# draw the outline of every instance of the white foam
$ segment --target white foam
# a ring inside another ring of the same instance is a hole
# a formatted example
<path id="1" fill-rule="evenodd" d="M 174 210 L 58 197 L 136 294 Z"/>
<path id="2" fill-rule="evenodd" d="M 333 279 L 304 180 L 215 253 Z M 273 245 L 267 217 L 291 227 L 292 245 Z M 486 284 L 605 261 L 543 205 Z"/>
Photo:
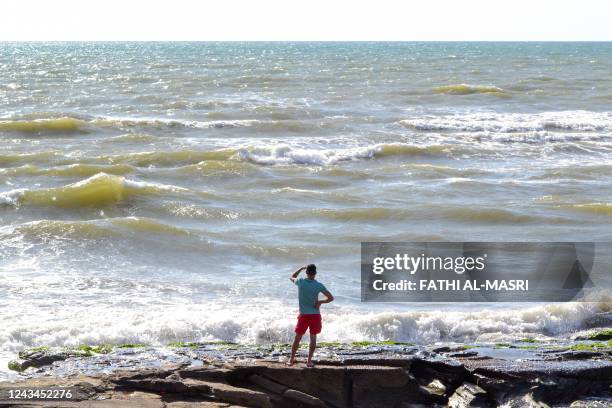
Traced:
<path id="1" fill-rule="evenodd" d="M 137 181 L 124 178 L 123 181 L 124 186 L 131 188 L 140 189 L 149 189 L 147 188 L 163 191 L 180 192 L 191 191 L 187 188 L 181 187 L 173 185 L 169 185 L 165 184 L 148 182 L 141 181 Z"/>
<path id="2" fill-rule="evenodd" d="M 16 189 L 0 193 L 0 204 L 13 206 L 17 206 L 19 204 L 22 197 L 27 190 L 28 189 Z"/>
<path id="3" fill-rule="evenodd" d="M 560 111 L 558 112 L 526 113 L 483 113 L 485 112 L 435 116 L 433 115 L 419 116 L 402 120 L 398 123 L 408 127 L 423 131 L 466 131 L 471 132 L 486 131 L 507 133 L 516 132 L 524 132 L 548 130 L 570 130 L 586 132 L 603 131 L 612 131 L 612 112 L 572 111 Z"/>
<path id="4" fill-rule="evenodd" d="M 220 120 L 202 121 L 182 119 L 152 118 L 142 117 L 144 118 L 126 117 L 101 117 L 93 121 L 94 124 L 103 125 L 139 126 L 157 126 L 182 127 L 202 129 L 229 127 L 249 127 L 263 122 L 253 119 Z"/>
<path id="5" fill-rule="evenodd" d="M 23 348 L 42 345 L 59 346 L 110 343 L 144 343 L 162 346 L 174 341 L 194 341 L 219 340 L 250 344 L 289 342 L 292 338 L 296 312 L 296 301 L 260 296 L 254 298 L 228 297 L 194 303 L 193 293 L 197 287 L 162 281 L 133 281 L 120 276 L 80 276 L 66 272 L 45 274 L 23 280 L 24 273 L 37 265 L 2 264 L 0 271 L 7 291 L 19 290 L 20 297 L 9 300 L 0 312 L 0 320 L 4 322 L 0 337 L 0 360 L 12 358 Z M 573 332 L 586 328 L 585 321 L 600 312 L 610 312 L 610 303 L 572 303 L 531 306 L 515 304 L 495 309 L 487 309 L 483 306 L 460 310 L 450 306 L 442 306 L 437 309 L 379 308 L 376 312 L 357 303 L 336 302 L 324 308 L 322 341 L 370 341 L 391 340 L 430 344 L 437 342 L 500 342 L 526 337 L 546 337 L 569 338 Z M 231 285 L 220 283 L 217 290 L 229 293 Z M 91 296 L 96 296 L 95 309 L 91 308 Z M 39 288 L 45 288 L 46 296 L 41 297 Z M 84 290 L 89 296 L 80 298 Z M 51 305 L 47 299 L 56 299 Z M 31 300 L 22 302 L 24 296 Z"/>
<path id="6" fill-rule="evenodd" d="M 284 144 L 277 145 L 239 149 L 238 154 L 241 159 L 259 164 L 272 165 L 306 164 L 315 165 L 329 165 L 351 160 L 372 158 L 383 149 L 383 145 L 379 144 L 367 146 L 350 148 L 324 149 L 315 149 L 295 147 Z"/>
<path id="7" fill-rule="evenodd" d="M 29 306 L 7 321 L 9 326 L 0 336 L 0 351 L 17 351 L 20 347 L 44 344 L 59 346 L 70 344 L 136 341 L 160 345 L 177 340 L 220 340 L 251 344 L 286 341 L 291 338 L 295 320 L 295 307 L 278 302 L 258 298 L 259 306 L 255 309 L 246 302 L 231 304 L 221 301 L 208 304 L 168 304 L 160 305 L 149 299 L 152 303 L 140 308 L 122 308 L 119 301 L 114 308 L 111 304 L 100 303 L 92 315 L 76 306 L 66 306 L 46 317 L 45 311 Z M 601 305 L 592 303 L 568 303 L 522 308 L 515 304 L 512 309 L 475 311 L 429 310 L 406 312 L 392 311 L 363 313 L 351 306 L 331 306 L 324 312 L 324 329 L 321 338 L 328 341 L 391 340 L 428 344 L 436 342 L 493 342 L 512 339 L 525 335 L 563 337 L 583 328 L 585 320 L 602 311 Z M 263 304 L 268 313 L 260 313 Z"/>

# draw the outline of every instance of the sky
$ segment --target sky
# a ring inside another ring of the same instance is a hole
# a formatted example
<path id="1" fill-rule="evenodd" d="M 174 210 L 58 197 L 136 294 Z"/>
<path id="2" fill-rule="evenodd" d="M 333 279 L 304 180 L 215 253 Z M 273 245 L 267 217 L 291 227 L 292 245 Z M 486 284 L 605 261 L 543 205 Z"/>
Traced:
<path id="1" fill-rule="evenodd" d="M 3 0 L 0 7 L 3 16 L 0 26 L 0 41 L 50 40 L 135 40 L 197 40 L 206 41 L 229 40 L 233 41 L 256 40 L 318 41 L 365 40 L 444 41 L 454 40 L 499 41 L 526 40 L 539 41 L 612 41 L 612 0 L 351 0 L 211 0 L 163 0 Z"/>

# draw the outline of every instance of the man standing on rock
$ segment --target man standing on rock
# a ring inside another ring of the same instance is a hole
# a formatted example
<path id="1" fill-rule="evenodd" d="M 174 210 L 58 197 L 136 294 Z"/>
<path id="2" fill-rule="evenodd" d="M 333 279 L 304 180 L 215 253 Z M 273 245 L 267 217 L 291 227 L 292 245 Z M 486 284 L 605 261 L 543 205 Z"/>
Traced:
<path id="1" fill-rule="evenodd" d="M 290 279 L 298 287 L 299 309 L 298 321 L 295 330 L 296 335 L 292 345 L 291 357 L 287 363 L 290 367 L 296 363 L 295 357 L 302 337 L 308 328 L 310 336 L 309 353 L 306 367 L 313 367 L 312 359 L 316 346 L 316 336 L 321 332 L 322 326 L 320 311 L 319 309 L 321 304 L 333 302 L 334 298 L 322 283 L 318 282 L 315 278 L 317 272 L 315 264 L 309 264 L 293 273 Z M 306 270 L 307 278 L 297 278 L 302 270 Z M 323 293 L 327 300 L 319 300 L 319 293 Z"/>

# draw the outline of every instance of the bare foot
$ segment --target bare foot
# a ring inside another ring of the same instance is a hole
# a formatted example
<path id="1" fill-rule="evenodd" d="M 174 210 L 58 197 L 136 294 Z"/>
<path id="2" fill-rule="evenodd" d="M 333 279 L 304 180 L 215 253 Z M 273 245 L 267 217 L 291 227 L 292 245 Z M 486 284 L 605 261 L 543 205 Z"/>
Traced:
<path id="1" fill-rule="evenodd" d="M 285 363 L 288 366 L 292 366 L 296 364 L 296 361 L 294 360 L 290 360 Z"/>
<path id="2" fill-rule="evenodd" d="M 309 361 L 310 362 L 307 362 L 306 366 L 309 368 L 314 368 L 314 366 L 315 366 L 313 362 Z"/>

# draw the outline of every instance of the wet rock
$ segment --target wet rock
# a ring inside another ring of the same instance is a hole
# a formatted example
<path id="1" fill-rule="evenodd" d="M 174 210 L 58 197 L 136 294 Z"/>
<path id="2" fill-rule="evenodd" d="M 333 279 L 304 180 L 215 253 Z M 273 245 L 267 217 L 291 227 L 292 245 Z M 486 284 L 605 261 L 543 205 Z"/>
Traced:
<path id="1" fill-rule="evenodd" d="M 488 400 L 486 391 L 480 387 L 474 384 L 466 382 L 456 389 L 454 394 L 448 399 L 448 406 L 451 408 L 460 408 L 483 407 L 489 407 L 496 406 Z"/>
<path id="2" fill-rule="evenodd" d="M 212 391 L 214 397 L 224 402 L 228 402 L 234 404 L 240 404 L 256 408 L 272 408 L 271 398 L 265 393 L 249 389 L 237 387 L 228 384 L 220 383 L 207 383 L 207 385 Z"/>
<path id="3" fill-rule="evenodd" d="M 342 365 L 369 365 L 373 366 L 396 367 L 404 367 L 409 368 L 413 360 L 413 357 L 409 356 L 407 357 L 385 358 L 357 358 L 353 357 L 342 360 Z"/>
<path id="4" fill-rule="evenodd" d="M 103 380 L 79 376 L 68 379 L 48 378 L 37 378 L 12 382 L 4 382 L 0 383 L 0 407 L 12 407 L 16 405 L 14 400 L 9 400 L 9 390 L 13 389 L 45 389 L 70 388 L 72 393 L 71 401 L 66 401 L 66 404 L 72 404 L 79 401 L 88 401 L 109 392 Z M 26 401 L 34 407 L 42 406 L 43 401 Z M 56 402 L 63 404 L 60 400 Z M 51 405 L 55 407 L 61 405 Z"/>
<path id="5" fill-rule="evenodd" d="M 507 400 L 503 405 L 506 408 L 550 408 L 550 406 L 543 402 L 535 400 L 532 394 L 530 393 L 520 396 L 515 396 Z"/>
<path id="6" fill-rule="evenodd" d="M 429 395 L 420 393 L 419 386 L 409 374 L 408 370 L 403 367 L 387 367 L 367 366 L 359 367 L 356 366 L 347 368 L 347 390 L 350 394 L 349 397 L 353 407 L 358 408 L 385 408 L 394 406 L 403 401 L 424 402 L 431 402 Z M 350 406 L 350 402 L 346 404 Z"/>
<path id="7" fill-rule="evenodd" d="M 249 408 L 243 406 L 226 403 L 219 402 L 203 401 L 178 401 L 165 404 L 165 408 L 240 408 L 244 407 L 245 408 Z"/>
<path id="8" fill-rule="evenodd" d="M 135 354 L 121 366 L 133 369 L 117 371 L 117 363 L 124 360 L 112 353 L 105 355 L 113 364 L 102 369 L 116 368 L 111 374 L 98 373 L 96 378 L 76 376 L 64 367 L 80 370 L 79 362 L 103 361 L 96 356 L 57 362 L 34 371 L 28 369 L 27 376 L 39 376 L 19 381 L 21 387 L 79 385 L 79 400 L 68 403 L 74 408 L 100 405 L 110 407 L 131 406 L 154 407 L 165 406 L 174 408 L 247 406 L 283 408 L 311 407 L 358 408 L 391 407 L 395 408 L 505 406 L 509 408 L 555 406 L 598 407 L 596 397 L 609 398 L 612 379 L 612 361 L 605 350 L 590 351 L 564 350 L 544 355 L 533 352 L 533 359 L 514 360 L 498 357 L 483 359 L 450 347 L 439 353 L 429 351 L 415 355 L 413 350 L 387 349 L 378 346 L 373 354 L 351 353 L 338 354 L 322 350 L 320 354 L 324 359 L 317 361 L 316 368 L 306 368 L 302 362 L 291 368 L 268 355 L 264 359 L 240 357 L 251 354 L 228 349 L 220 360 L 211 355 L 193 362 L 188 368 L 183 358 L 177 360 L 175 353 L 161 363 L 157 359 L 167 356 L 162 351 L 148 350 L 141 357 Z M 220 351 L 197 348 L 199 357 Z M 139 360 L 133 357 L 145 359 L 147 366 L 138 366 Z M 33 401 L 32 406 L 43 406 Z M 0 390 L 7 384 L 0 383 Z"/>
<path id="9" fill-rule="evenodd" d="M 432 395 L 443 396 L 445 395 L 447 391 L 447 387 L 438 380 L 436 379 L 430 383 L 426 385 L 420 387 L 422 391 Z"/>
<path id="10" fill-rule="evenodd" d="M 584 361 L 533 361 L 509 362 L 488 366 L 481 366 L 472 371 L 477 384 L 488 392 L 491 397 L 501 405 L 510 397 L 531 394 L 536 401 L 551 405 L 558 405 L 565 406 L 582 396 L 588 396 L 609 395 L 610 391 L 609 386 L 612 379 L 612 362 L 601 360 L 597 361 L 588 360 Z"/>
<path id="11" fill-rule="evenodd" d="M 443 346 L 431 349 L 432 352 L 438 354 L 453 353 L 467 351 L 469 347 L 467 346 L 460 345 L 458 346 Z"/>
<path id="12" fill-rule="evenodd" d="M 292 389 L 288 389 L 284 392 L 283 397 L 295 403 L 297 403 L 307 407 L 316 407 L 325 408 L 326 404 L 319 399 L 310 395 Z"/>
<path id="13" fill-rule="evenodd" d="M 148 378 L 144 379 L 121 379 L 115 382 L 116 389 L 144 390 L 162 394 L 169 393 L 179 393 L 183 394 L 194 393 L 210 393 L 210 387 L 208 387 L 206 383 L 191 379 L 181 380 L 170 378 Z"/>
<path id="14" fill-rule="evenodd" d="M 123 393 L 115 393 L 112 399 L 102 399 L 90 401 L 83 401 L 77 404 L 77 406 L 83 406 L 95 408 L 99 407 L 102 408 L 109 407 L 113 408 L 126 407 L 151 408 L 164 408 L 165 406 L 160 395 L 152 393 L 141 392 L 135 391 L 137 392 Z"/>
<path id="15" fill-rule="evenodd" d="M 31 367 L 33 367 L 32 363 L 28 360 L 16 359 L 12 360 L 10 360 L 8 364 L 8 368 L 13 371 L 22 372 Z"/>
<path id="16" fill-rule="evenodd" d="M 459 352 L 453 353 L 448 354 L 448 357 L 453 358 L 463 358 L 474 357 L 478 356 L 478 352 L 472 351 L 463 351 Z"/>
<path id="17" fill-rule="evenodd" d="M 435 380 L 442 382 L 448 389 L 454 389 L 464 382 L 470 375 L 469 372 L 463 364 L 453 360 L 448 360 L 442 361 L 436 360 L 432 361 L 424 359 L 416 359 L 411 363 L 410 372 L 423 385 L 428 384 Z"/>
<path id="18" fill-rule="evenodd" d="M 605 353 L 593 351 L 566 351 L 559 353 L 555 354 L 555 357 L 564 360 L 580 360 L 600 358 L 604 357 Z"/>
<path id="19" fill-rule="evenodd" d="M 263 389 L 275 394 L 279 395 L 283 395 L 288 388 L 283 385 L 256 374 L 254 374 L 249 377 L 250 382 Z"/>
<path id="20" fill-rule="evenodd" d="M 268 379 L 292 389 L 311 395 L 314 395 L 323 400 L 340 407 L 345 406 L 346 394 L 345 388 L 346 376 L 346 371 L 345 367 L 339 366 L 319 366 L 314 369 L 306 369 L 294 366 L 289 368 L 279 364 L 269 364 L 259 374 Z"/>
<path id="21" fill-rule="evenodd" d="M 135 370 L 117 370 L 112 374 L 107 377 L 110 381 L 134 380 L 152 378 L 165 378 L 175 373 L 180 371 L 183 367 L 182 365 L 170 365 L 168 366 L 160 367 L 155 369 L 151 368 L 146 368 Z"/>
<path id="22" fill-rule="evenodd" d="M 232 372 L 232 370 L 225 368 L 220 368 L 212 366 L 207 367 L 191 367 L 179 370 L 175 373 L 181 378 L 188 378 L 202 380 L 221 382 L 226 381 Z"/>
<path id="23" fill-rule="evenodd" d="M 9 361 L 9 369 L 20 372 L 32 367 L 38 368 L 49 365 L 57 361 L 62 361 L 72 357 L 83 357 L 89 355 L 79 350 L 53 350 L 46 348 L 39 348 L 37 349 L 33 349 L 25 350 L 19 353 L 19 359 Z"/>
<path id="24" fill-rule="evenodd" d="M 53 405 L 31 405 L 34 407 L 42 407 L 40 406 L 59 408 L 124 408 L 128 407 L 132 408 L 165 408 L 164 403 L 159 400 L 146 399 L 132 398 L 127 399 L 118 399 L 94 401 L 82 401 L 77 403 L 67 402 L 61 403 L 59 404 L 53 403 Z"/>

